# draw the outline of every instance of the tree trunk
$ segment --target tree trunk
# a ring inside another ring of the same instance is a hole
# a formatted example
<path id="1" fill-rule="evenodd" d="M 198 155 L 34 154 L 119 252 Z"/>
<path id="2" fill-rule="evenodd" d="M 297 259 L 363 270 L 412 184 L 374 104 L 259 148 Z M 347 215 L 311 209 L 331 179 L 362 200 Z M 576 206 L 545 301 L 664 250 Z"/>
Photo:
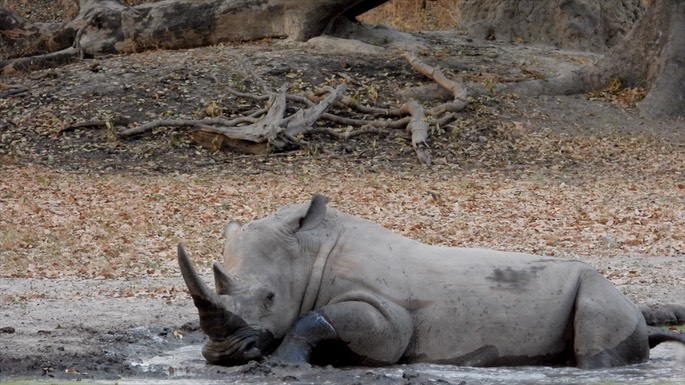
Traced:
<path id="1" fill-rule="evenodd" d="M 643 0 L 574 0 L 552 1 L 530 0 L 460 0 L 456 6 L 460 19 L 460 25 L 468 30 L 470 36 L 483 39 L 487 38 L 504 42 L 523 42 L 556 46 L 563 49 L 600 52 L 605 52 L 620 42 L 644 11 Z"/>
<path id="2" fill-rule="evenodd" d="M 685 2 L 681 0 L 655 0 L 636 23 L 624 40 L 596 62 L 550 79 L 535 80 L 516 84 L 505 84 L 497 87 L 497 92 L 508 92 L 528 94 L 572 94 L 583 93 L 604 88 L 612 79 L 620 79 L 625 86 L 639 86 L 648 89 L 648 94 L 638 107 L 645 115 L 653 117 L 664 117 L 685 116 Z"/>
<path id="3" fill-rule="evenodd" d="M 663 40 L 663 44 L 648 72 L 647 81 L 651 86 L 647 95 L 638 106 L 643 113 L 652 116 L 667 116 L 672 115 L 685 116 L 685 2 L 678 0 L 671 0 L 671 8 L 662 4 L 660 17 L 653 21 L 669 23 L 665 25 L 660 25 L 667 34 L 659 37 Z M 644 58 L 649 61 L 649 56 Z M 647 40 L 646 44 L 651 43 Z"/>
<path id="4" fill-rule="evenodd" d="M 321 34 L 334 19 L 340 16 L 352 17 L 389 0 L 169 0 L 130 7 L 125 6 L 116 0 L 79 0 L 79 14 L 74 20 L 62 23 L 34 23 L 4 10 L 0 10 L 0 35 L 3 41 L 0 45 L 6 60 L 0 61 L 0 69 L 4 74 L 17 70 L 28 70 L 57 64 L 84 56 L 93 56 L 101 54 L 131 53 L 154 49 L 180 49 L 210 45 L 222 42 L 254 40 L 271 37 L 286 37 L 298 40 L 304 40 Z"/>

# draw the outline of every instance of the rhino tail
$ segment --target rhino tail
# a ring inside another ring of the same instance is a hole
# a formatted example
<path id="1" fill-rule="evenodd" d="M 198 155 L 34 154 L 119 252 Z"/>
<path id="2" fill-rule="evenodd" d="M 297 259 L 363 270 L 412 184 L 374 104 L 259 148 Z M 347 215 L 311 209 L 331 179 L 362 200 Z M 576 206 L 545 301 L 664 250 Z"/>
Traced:
<path id="1" fill-rule="evenodd" d="M 643 304 L 638 306 L 643 315 L 647 324 L 651 326 L 685 325 L 685 306 L 673 304 L 659 304 L 647 305 Z"/>
<path id="2" fill-rule="evenodd" d="M 651 327 L 650 325 L 648 332 L 648 337 L 649 345 L 650 349 L 664 342 L 678 342 L 685 345 L 685 333 L 673 331 L 666 330 L 656 327 Z"/>

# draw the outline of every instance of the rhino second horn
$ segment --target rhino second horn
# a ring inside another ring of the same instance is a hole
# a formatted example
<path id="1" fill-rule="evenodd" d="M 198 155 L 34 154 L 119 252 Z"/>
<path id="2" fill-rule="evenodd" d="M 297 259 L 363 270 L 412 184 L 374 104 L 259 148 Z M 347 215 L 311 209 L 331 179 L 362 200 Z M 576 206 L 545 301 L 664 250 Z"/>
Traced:
<path id="1" fill-rule="evenodd" d="M 225 339 L 239 329 L 247 327 L 247 323 L 240 317 L 227 310 L 218 295 L 211 291 L 200 278 L 183 246 L 179 243 L 178 248 L 178 259 L 181 273 L 193 299 L 193 301 L 198 310 L 200 319 L 200 324 L 204 332 L 212 339 Z"/>
<path id="2" fill-rule="evenodd" d="M 214 277 L 215 281 L 215 286 L 217 294 L 222 295 L 230 295 L 234 290 L 236 286 L 235 280 L 228 274 L 220 263 L 215 262 L 213 266 Z"/>

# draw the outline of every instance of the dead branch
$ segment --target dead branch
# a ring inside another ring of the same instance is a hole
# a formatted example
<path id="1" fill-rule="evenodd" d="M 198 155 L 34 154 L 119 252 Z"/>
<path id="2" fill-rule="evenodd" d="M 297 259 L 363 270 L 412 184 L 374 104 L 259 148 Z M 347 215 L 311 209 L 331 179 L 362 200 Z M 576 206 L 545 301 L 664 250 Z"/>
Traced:
<path id="1" fill-rule="evenodd" d="M 81 128 L 86 128 L 90 127 L 103 128 L 108 126 L 108 124 L 114 126 L 123 126 L 128 124 L 131 122 L 127 119 L 123 119 L 107 120 L 93 120 L 80 122 L 69 125 L 62 128 L 58 133 L 63 133 L 75 130 Z"/>
<path id="2" fill-rule="evenodd" d="M 458 117 L 457 113 L 450 113 L 445 115 L 434 121 L 435 125 L 439 126 L 437 127 L 442 127 L 458 119 Z"/>
<path id="3" fill-rule="evenodd" d="M 404 52 L 401 56 L 407 60 L 414 70 L 431 79 L 443 88 L 451 92 L 454 97 L 454 101 L 450 103 L 450 106 L 445 107 L 445 111 L 450 111 L 455 112 L 463 110 L 468 104 L 468 91 L 466 87 L 463 83 L 448 79 L 440 70 L 424 63 L 413 53 L 409 52 Z"/>
<path id="4" fill-rule="evenodd" d="M 454 113 L 463 111 L 466 105 L 460 101 L 453 102 L 449 102 L 438 105 L 430 109 L 427 114 L 431 116 L 439 116 L 449 112 Z"/>
<path id="5" fill-rule="evenodd" d="M 339 103 L 346 107 L 350 108 L 366 115 L 390 117 L 399 117 L 403 115 L 398 109 L 387 109 L 368 106 L 362 104 L 348 96 L 344 96 L 340 99 Z M 333 88 L 329 86 L 325 86 L 314 92 L 305 93 L 305 97 L 316 103 L 323 96 L 333 91 Z"/>
<path id="6" fill-rule="evenodd" d="M 305 110 L 300 110 L 290 117 L 284 118 L 286 100 L 294 100 L 301 103 L 304 97 L 297 95 L 290 95 L 285 93 L 285 88 L 281 88 L 277 98 L 272 104 L 270 109 L 259 109 L 247 116 L 229 120 L 221 117 L 197 120 L 185 119 L 155 120 L 142 125 L 124 130 L 118 134 L 122 137 L 128 137 L 140 134 L 155 128 L 167 126 L 172 127 L 188 126 L 208 132 L 217 133 L 236 139 L 258 141 L 265 139 L 273 140 L 277 134 L 282 132 L 293 138 L 301 133 L 311 130 L 314 123 L 320 119 L 343 125 L 354 126 L 369 126 L 381 129 L 390 129 L 405 128 L 410 121 L 409 117 L 396 120 L 370 120 L 349 118 L 326 112 L 331 106 L 339 102 L 347 88 L 346 85 L 341 85 L 316 105 L 307 100 L 311 107 Z M 228 91 L 237 96 L 261 101 L 265 100 L 270 96 L 262 96 L 250 93 L 243 93 L 232 89 Z M 259 134 L 247 134 L 250 132 L 259 132 Z M 237 126 L 245 123 L 250 124 L 246 126 Z M 77 124 L 72 128 L 77 128 L 82 124 Z M 266 112 L 267 115 L 257 118 Z"/>
<path id="7" fill-rule="evenodd" d="M 287 119 L 287 133 L 292 136 L 296 136 L 311 129 L 314 124 L 325 112 L 329 108 L 336 103 L 343 97 L 343 93 L 347 90 L 347 86 L 345 84 L 341 84 L 323 100 L 316 105 L 305 110 L 300 110 Z"/>
<path id="8" fill-rule="evenodd" d="M 257 119 L 252 117 L 240 117 L 232 120 L 228 120 L 223 118 L 213 118 L 200 120 L 180 119 L 175 119 L 157 120 L 132 128 L 119 132 L 120 137 L 128 137 L 140 134 L 158 127 L 181 127 L 183 126 L 199 128 L 206 127 L 211 127 L 214 125 L 220 125 L 228 127 L 234 126 L 243 123 L 253 123 L 257 121 Z M 99 124 L 85 124 L 90 122 L 84 122 L 66 128 L 62 130 L 90 126 L 99 126 Z M 106 124 L 103 120 L 102 125 Z"/>
<path id="9" fill-rule="evenodd" d="M 430 150 L 427 144 L 428 132 L 429 127 L 425 120 L 426 119 L 423 106 L 414 100 L 410 100 L 400 107 L 400 111 L 411 116 L 409 124 L 407 124 L 407 131 L 411 133 L 412 145 L 416 153 L 419 160 L 422 164 L 429 165 L 431 164 Z"/>
<path id="10" fill-rule="evenodd" d="M 269 95 L 259 95 L 251 93 L 243 92 L 241 92 L 230 87 L 226 87 L 226 90 L 231 94 L 237 97 L 243 98 L 247 98 L 259 101 L 269 100 Z"/>
<path id="11" fill-rule="evenodd" d="M 26 93 L 28 93 L 29 89 L 25 87 L 20 87 L 12 86 L 14 87 L 9 87 L 9 89 L 7 89 L 0 91 L 0 99 L 3 98 L 20 95 Z"/>
<path id="12" fill-rule="evenodd" d="M 278 134 L 284 129 L 284 117 L 286 106 L 287 83 L 284 83 L 275 96 L 270 108 L 266 115 L 262 118 L 258 119 L 255 123 L 249 126 L 237 127 L 243 132 L 249 131 L 249 137 L 237 137 L 240 139 L 251 140 L 257 142 L 261 141 L 265 139 L 270 142 L 274 140 Z"/>
<path id="13" fill-rule="evenodd" d="M 388 130 L 371 127 L 363 127 L 359 129 L 355 130 L 348 129 L 343 132 L 339 132 L 333 129 L 326 127 L 316 127 L 309 131 L 311 133 L 321 133 L 329 135 L 341 140 L 347 140 L 354 137 L 365 135 L 385 135 L 390 134 Z"/>
<path id="14" fill-rule="evenodd" d="M 241 92 L 234 89 L 230 87 L 226 87 L 226 90 L 231 94 L 237 97 L 252 99 L 258 101 L 264 101 L 269 99 L 269 95 L 259 95 L 251 93 Z M 305 105 L 309 107 L 313 106 L 319 101 L 314 102 L 303 96 L 290 94 L 286 94 L 286 100 L 288 101 L 300 103 Z"/>
<path id="15" fill-rule="evenodd" d="M 358 119 L 343 117 L 336 115 L 328 113 L 324 113 L 321 118 L 341 125 L 362 126 L 367 125 L 380 128 L 404 128 L 410 122 L 408 117 L 396 120 L 370 120 Z"/>
<path id="16" fill-rule="evenodd" d="M 256 118 L 268 112 L 268 109 L 266 108 L 262 108 L 258 109 L 246 116 L 249 118 Z M 235 124 L 242 123 L 240 122 L 236 122 Z"/>
<path id="17" fill-rule="evenodd" d="M 10 75 L 23 72 L 28 72 L 46 68 L 50 68 L 59 66 L 77 61 L 81 55 L 78 48 L 70 47 L 59 51 L 41 55 L 4 60 L 0 60 L 0 75 Z"/>
<path id="18" fill-rule="evenodd" d="M 307 143 L 301 139 L 300 134 L 307 133 L 324 133 L 343 140 L 362 135 L 374 135 L 387 134 L 392 129 L 406 129 L 412 139 L 412 145 L 421 163 L 430 164 L 430 153 L 426 143 L 428 136 L 428 127 L 425 110 L 418 102 L 411 100 L 397 109 L 384 109 L 364 106 L 343 95 L 347 89 L 347 84 L 342 84 L 335 88 L 325 87 L 315 93 L 310 93 L 306 96 L 287 94 L 288 85 L 284 84 L 276 93 L 268 96 L 238 91 L 227 87 L 229 92 L 235 96 L 260 101 L 270 100 L 265 104 L 270 107 L 259 109 L 249 115 L 230 120 L 222 117 L 196 120 L 188 119 L 157 120 L 121 131 L 119 136 L 128 137 L 143 133 L 152 129 L 166 126 L 175 127 L 184 126 L 192 128 L 191 137 L 202 146 L 214 150 L 219 150 L 225 147 L 245 153 L 256 154 L 264 154 L 273 151 L 287 151 Z M 366 111 L 366 116 L 395 116 L 410 115 L 397 119 L 366 119 L 350 118 L 339 114 L 351 111 Z M 327 127 L 314 127 L 318 120 L 322 120 L 349 127 L 344 132 Z M 289 102 L 305 105 L 292 114 L 286 117 L 286 105 Z M 74 128 L 86 125 L 99 125 L 100 122 L 86 122 L 71 126 Z M 440 120 L 446 122 L 454 119 L 453 114 Z M 326 112 L 332 108 L 337 108 L 332 112 Z M 362 127 L 355 130 L 351 127 Z M 449 108 L 442 109 L 449 112 Z"/>

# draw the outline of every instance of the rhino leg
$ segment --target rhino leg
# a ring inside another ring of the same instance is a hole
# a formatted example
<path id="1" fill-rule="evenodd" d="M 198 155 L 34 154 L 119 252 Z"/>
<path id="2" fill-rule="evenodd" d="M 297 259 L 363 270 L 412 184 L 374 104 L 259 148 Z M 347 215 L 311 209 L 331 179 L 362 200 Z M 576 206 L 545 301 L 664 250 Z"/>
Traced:
<path id="1" fill-rule="evenodd" d="M 407 310 L 396 304 L 369 297 L 369 301 L 347 301 L 325 306 L 321 310 L 328 318 L 351 353 L 354 363 L 372 366 L 379 366 L 397 363 L 406 351 L 413 334 L 414 326 L 412 318 Z"/>
<path id="2" fill-rule="evenodd" d="M 321 342 L 326 341 L 340 340 L 340 336 L 325 315 L 318 311 L 310 311 L 295 321 L 295 322 L 274 354 L 274 357 L 279 360 L 292 363 L 309 363 L 311 360 L 311 354 L 314 348 Z"/>
<path id="3" fill-rule="evenodd" d="M 648 332 L 644 318 L 637 307 L 600 274 L 594 271 L 586 271 L 581 274 L 575 307 L 574 328 L 575 335 L 574 344 L 576 363 L 579 368 L 588 369 L 622 366 L 646 361 L 649 357 Z"/>
<path id="4" fill-rule="evenodd" d="M 413 331 L 413 323 L 409 314 L 406 310 L 395 304 L 383 302 L 384 307 L 378 308 L 381 303 L 377 301 L 373 303 L 357 301 L 347 301 L 324 306 L 316 311 L 307 313 L 294 324 L 273 356 L 286 362 L 310 362 L 318 357 L 311 357 L 312 352 L 321 342 L 342 342 L 346 351 L 339 353 L 347 355 L 351 364 L 384 365 L 395 363 L 400 359 L 407 347 Z"/>

